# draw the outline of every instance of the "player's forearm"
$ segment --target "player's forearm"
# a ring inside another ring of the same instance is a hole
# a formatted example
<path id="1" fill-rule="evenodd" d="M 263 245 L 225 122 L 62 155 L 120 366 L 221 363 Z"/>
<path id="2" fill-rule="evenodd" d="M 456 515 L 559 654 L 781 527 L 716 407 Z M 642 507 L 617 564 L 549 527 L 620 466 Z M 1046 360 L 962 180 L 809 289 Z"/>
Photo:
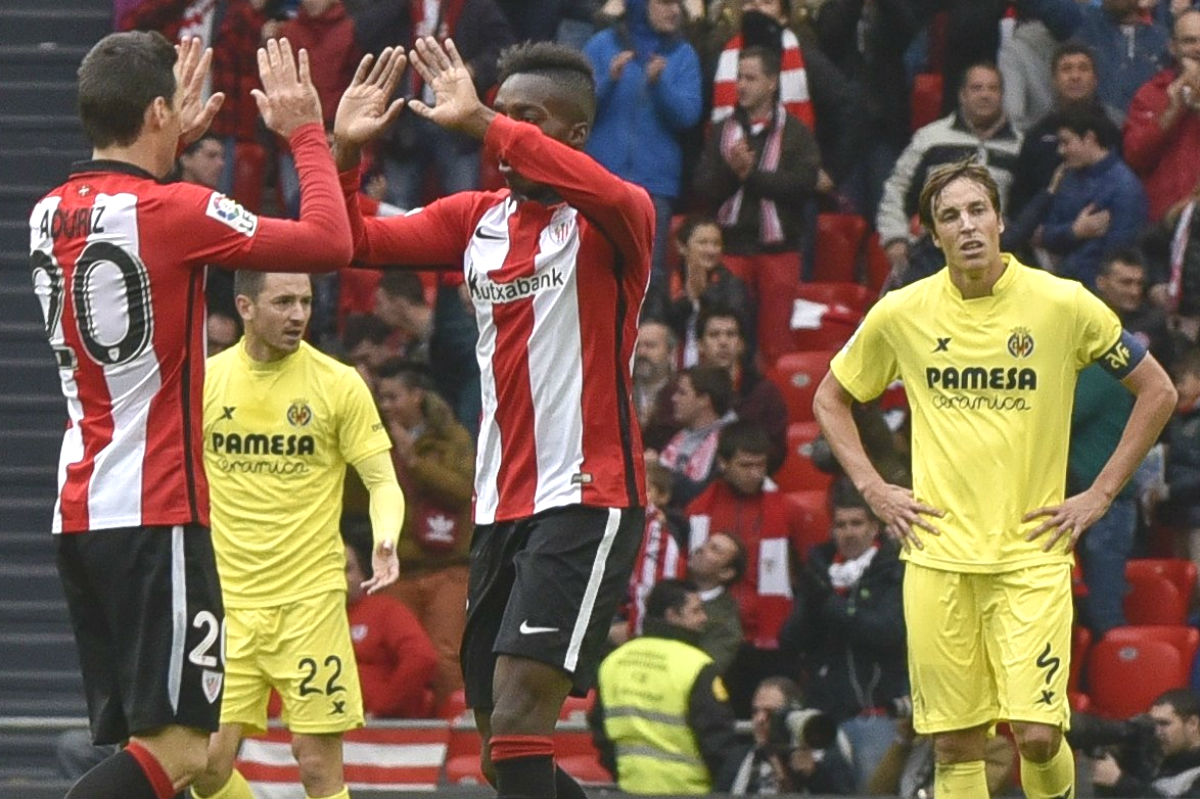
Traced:
<path id="1" fill-rule="evenodd" d="M 1093 482 L 1092 487 L 1100 491 L 1110 500 L 1116 496 L 1144 459 L 1173 413 L 1177 400 L 1177 393 L 1167 374 L 1152 356 L 1147 355 L 1124 382 L 1136 393 L 1136 399 L 1117 446 L 1101 471 Z"/>
<path id="2" fill-rule="evenodd" d="M 825 376 L 816 393 L 813 406 L 814 414 L 834 455 L 857 489 L 862 493 L 869 486 L 885 482 L 871 462 L 862 443 L 850 406 L 852 400 L 830 372 Z"/>
<path id="3" fill-rule="evenodd" d="M 405 498 L 396 478 L 389 451 L 384 451 L 370 456 L 353 465 L 369 493 L 369 512 L 375 547 L 384 542 L 395 544 L 398 540 L 405 514 Z"/>

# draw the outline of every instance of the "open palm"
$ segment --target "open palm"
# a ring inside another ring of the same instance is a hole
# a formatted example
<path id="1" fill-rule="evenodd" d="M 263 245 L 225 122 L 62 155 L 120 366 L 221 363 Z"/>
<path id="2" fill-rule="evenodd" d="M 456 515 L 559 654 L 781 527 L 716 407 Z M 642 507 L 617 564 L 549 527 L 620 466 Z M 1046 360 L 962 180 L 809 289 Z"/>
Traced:
<path id="1" fill-rule="evenodd" d="M 407 61 L 401 48 L 384 48 L 377 60 L 371 55 L 364 56 L 349 87 L 343 94 L 336 113 L 334 125 L 334 135 L 337 140 L 360 146 L 375 138 L 386 129 L 402 110 L 404 103 L 403 98 L 389 102 L 404 71 Z"/>
<path id="2" fill-rule="evenodd" d="M 180 120 L 181 138 L 185 146 L 200 138 L 207 130 L 226 97 L 222 92 L 215 93 L 205 101 L 203 97 L 203 85 L 211 67 L 212 51 L 205 48 L 199 38 L 194 37 L 185 40 L 176 46 L 177 58 L 174 70 L 177 84 L 182 87 L 181 97 L 177 111 Z"/>
<path id="3" fill-rule="evenodd" d="M 412 64 L 434 93 L 435 104 L 431 107 L 417 99 L 410 100 L 409 104 L 413 111 L 445 128 L 464 130 L 484 107 L 479 99 L 471 76 L 452 40 L 448 39 L 442 45 L 430 36 L 417 39 L 415 51 L 411 55 Z"/>

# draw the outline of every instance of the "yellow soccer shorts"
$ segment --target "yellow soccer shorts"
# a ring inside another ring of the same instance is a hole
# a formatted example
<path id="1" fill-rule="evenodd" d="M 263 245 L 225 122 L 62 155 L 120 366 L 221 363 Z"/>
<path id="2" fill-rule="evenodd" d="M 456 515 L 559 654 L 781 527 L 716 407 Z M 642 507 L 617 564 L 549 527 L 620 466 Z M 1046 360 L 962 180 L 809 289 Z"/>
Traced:
<path id="1" fill-rule="evenodd" d="M 344 591 L 331 591 L 284 605 L 265 608 L 226 608 L 226 647 L 225 688 L 221 711 L 221 723 L 242 724 L 247 736 L 265 731 L 270 688 L 276 688 L 283 701 L 283 722 L 292 733 L 313 734 L 336 733 L 363 726 L 362 695 L 347 620 Z"/>
<path id="2" fill-rule="evenodd" d="M 1069 726 L 1068 682 L 1072 615 L 1070 564 L 1045 564 L 994 574 L 963 573 L 926 568 L 909 562 L 906 568 L 903 591 L 915 728 L 922 735 L 959 730 L 1003 720 L 1042 723 L 1065 729 Z"/>

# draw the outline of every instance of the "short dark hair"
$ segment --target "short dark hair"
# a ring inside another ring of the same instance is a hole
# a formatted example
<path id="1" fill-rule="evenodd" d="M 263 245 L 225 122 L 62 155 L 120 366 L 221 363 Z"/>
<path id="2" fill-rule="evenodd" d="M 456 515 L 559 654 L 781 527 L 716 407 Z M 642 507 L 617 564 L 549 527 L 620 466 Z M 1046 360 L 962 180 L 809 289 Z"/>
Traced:
<path id="1" fill-rule="evenodd" d="M 647 596 L 645 604 L 645 619 L 652 619 L 663 620 L 668 610 L 680 611 L 686 602 L 689 595 L 697 592 L 696 586 L 689 581 L 674 579 L 664 579 L 656 583 Z"/>
<path id="2" fill-rule="evenodd" d="M 1092 48 L 1082 43 L 1073 41 L 1068 41 L 1060 44 L 1055 48 L 1052 57 L 1052 73 L 1057 71 L 1061 61 L 1068 56 L 1077 55 L 1083 55 L 1087 57 L 1091 63 L 1094 71 L 1095 67 L 1095 56 Z"/>
<path id="3" fill-rule="evenodd" d="M 407 270 L 391 269 L 384 272 L 377 287 L 392 299 L 404 299 L 414 304 L 421 305 L 427 305 L 423 284 L 418 274 Z"/>
<path id="4" fill-rule="evenodd" d="M 710 305 L 704 305 L 698 313 L 695 325 L 696 338 L 703 338 L 710 321 L 714 319 L 731 319 L 735 321 L 739 337 L 745 342 L 746 338 L 743 320 L 740 314 L 730 306 L 721 304 L 714 304 Z"/>
<path id="5" fill-rule="evenodd" d="M 1140 250 L 1134 247 L 1123 247 L 1112 250 L 1105 254 L 1102 260 L 1099 273 L 1102 277 L 1111 274 L 1115 263 L 1121 263 L 1136 267 L 1146 271 L 1145 259 Z"/>
<path id="6" fill-rule="evenodd" d="M 783 694 L 786 706 L 803 706 L 803 694 L 797 682 L 790 678 L 783 676 L 776 675 L 766 677 L 757 684 L 755 692 L 764 688 L 775 688 Z"/>
<path id="7" fill-rule="evenodd" d="M 427 365 L 405 359 L 401 357 L 393 357 L 387 359 L 374 370 L 376 378 L 380 380 L 393 379 L 398 381 L 407 388 L 417 388 L 429 391 L 435 388 L 434 381 Z"/>
<path id="8" fill-rule="evenodd" d="M 725 415 L 730 409 L 733 399 L 733 388 L 732 379 L 727 369 L 713 366 L 694 366 L 682 372 L 690 381 L 693 390 L 696 394 L 708 397 L 714 411 L 719 417 Z"/>
<path id="9" fill-rule="evenodd" d="M 1163 705 L 1169 705 L 1182 720 L 1190 717 L 1200 717 L 1200 699 L 1190 690 L 1186 688 L 1177 688 L 1166 691 L 1153 701 L 1152 706 Z"/>
<path id="10" fill-rule="evenodd" d="M 683 221 L 677 230 L 675 235 L 676 239 L 679 244 L 686 244 L 690 239 L 697 228 L 708 226 L 715 227 L 720 230 L 719 222 L 711 215 L 700 213 L 694 213 L 687 216 Z"/>
<path id="11" fill-rule="evenodd" d="M 340 525 L 343 544 L 354 552 L 365 578 L 370 578 L 373 574 L 372 554 L 374 549 L 371 529 L 369 521 L 353 514 L 343 514 Z"/>
<path id="12" fill-rule="evenodd" d="M 760 424 L 746 420 L 739 420 L 724 427 L 719 433 L 717 449 L 717 454 L 720 459 L 727 461 L 731 459 L 739 452 L 752 455 L 768 455 L 770 451 L 770 440 Z"/>
<path id="13" fill-rule="evenodd" d="M 383 344 L 394 331 L 384 321 L 371 314 L 353 314 L 346 318 L 342 336 L 342 346 L 346 352 L 350 352 L 365 341 L 375 344 Z"/>
<path id="14" fill-rule="evenodd" d="M 107 35 L 94 46 L 83 59 L 78 69 L 77 106 L 84 133 L 90 143 L 96 148 L 131 145 L 141 133 L 146 110 L 157 97 L 163 97 L 169 105 L 173 105 L 176 83 L 173 68 L 177 58 L 175 47 L 158 32 L 130 31 Z"/>
<path id="15" fill-rule="evenodd" d="M 781 57 L 780 53 L 772 49 L 757 44 L 741 49 L 738 55 L 739 62 L 750 58 L 758 58 L 766 75 L 776 77 L 781 73 Z"/>
<path id="16" fill-rule="evenodd" d="M 872 520 L 876 518 L 873 510 L 862 495 L 848 478 L 843 477 L 836 480 L 830 488 L 830 505 L 832 510 L 844 510 L 859 509 L 865 511 Z"/>
<path id="17" fill-rule="evenodd" d="M 565 95 L 582 102 L 581 110 L 586 121 L 590 122 L 594 119 L 596 105 L 594 76 L 591 63 L 581 51 L 552 42 L 523 42 L 501 51 L 498 65 L 499 71 L 497 85 L 501 85 L 510 77 L 516 74 L 534 74 L 549 78 L 561 87 Z"/>
<path id="18" fill-rule="evenodd" d="M 932 233 L 934 229 L 933 204 L 938 195 L 952 182 L 961 178 L 977 184 L 984 189 L 997 215 L 1001 214 L 1001 204 L 999 190 L 995 180 L 986 167 L 980 164 L 972 157 L 935 167 L 928 174 L 920 194 L 918 203 L 920 222 Z"/>
<path id="19" fill-rule="evenodd" d="M 980 59 L 971 63 L 961 71 L 960 92 L 966 85 L 967 81 L 967 77 L 972 70 L 977 69 L 985 69 L 995 74 L 1000 79 L 1001 88 L 1003 88 L 1003 75 L 996 62 L 990 59 Z"/>
<path id="20" fill-rule="evenodd" d="M 206 142 L 214 142 L 221 145 L 224 150 L 224 142 L 222 138 L 211 132 L 206 132 L 183 149 L 179 156 L 182 156 L 195 154 Z"/>
<path id="21" fill-rule="evenodd" d="M 1111 149 L 1119 140 L 1120 133 L 1101 107 L 1094 104 L 1073 104 L 1054 113 L 1049 121 L 1053 130 L 1067 129 L 1081 138 L 1089 132 L 1094 134 L 1099 145 L 1106 149 Z"/>
<path id="22" fill-rule="evenodd" d="M 236 271 L 234 275 L 233 288 L 234 296 L 245 296 L 252 301 L 256 301 L 265 284 L 265 272 L 254 270 L 241 269 Z"/>

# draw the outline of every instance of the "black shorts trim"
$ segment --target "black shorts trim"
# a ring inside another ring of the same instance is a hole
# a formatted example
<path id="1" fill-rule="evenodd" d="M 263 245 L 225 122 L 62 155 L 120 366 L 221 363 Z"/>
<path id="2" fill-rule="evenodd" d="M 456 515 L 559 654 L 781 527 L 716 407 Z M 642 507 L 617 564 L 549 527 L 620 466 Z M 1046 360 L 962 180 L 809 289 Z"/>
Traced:
<path id="1" fill-rule="evenodd" d="M 217 730 L 224 677 L 224 612 L 210 534 L 206 527 L 188 526 L 119 528 L 58 536 L 58 567 L 79 652 L 93 738 L 97 744 L 118 743 L 128 737 L 168 725 L 182 725 L 210 732 Z"/>
<path id="2" fill-rule="evenodd" d="M 583 694 L 593 685 L 613 617 L 626 592 L 642 536 L 645 510 L 567 506 L 515 521 L 478 526 L 472 539 L 467 621 L 461 652 L 467 703 L 472 708 L 494 707 L 492 683 L 498 654 L 517 655 L 556 666 L 572 677 L 573 693 Z"/>

